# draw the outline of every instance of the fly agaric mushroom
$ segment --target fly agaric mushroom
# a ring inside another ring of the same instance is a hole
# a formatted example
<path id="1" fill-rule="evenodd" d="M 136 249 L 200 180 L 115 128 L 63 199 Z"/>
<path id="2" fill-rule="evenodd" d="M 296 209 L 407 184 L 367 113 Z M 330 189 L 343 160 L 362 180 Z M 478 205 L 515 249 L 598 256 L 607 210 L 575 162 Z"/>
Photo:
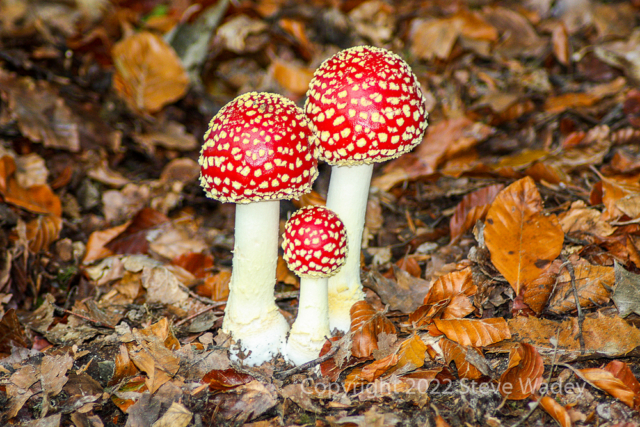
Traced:
<path id="1" fill-rule="evenodd" d="M 289 327 L 275 303 L 274 294 L 276 274 L 280 209 L 278 200 L 295 198 L 309 192 L 318 173 L 317 168 L 315 137 L 303 112 L 291 101 L 279 95 L 251 92 L 240 96 L 224 106 L 210 122 L 199 159 L 201 169 L 200 182 L 208 197 L 224 202 L 236 203 L 233 267 L 222 330 L 241 342 L 242 349 L 252 351 L 245 363 L 251 365 L 263 363 L 278 354 L 284 344 Z"/>
<path id="2" fill-rule="evenodd" d="M 329 209 L 319 206 L 309 206 L 296 211 L 286 223 L 283 245 L 285 261 L 290 269 L 301 278 L 298 314 L 290 332 L 284 355 L 295 364 L 299 365 L 317 358 L 326 338 L 330 336 L 328 306 L 328 278 L 337 272 L 345 262 L 347 249 L 347 233 L 341 220 Z"/>
<path id="3" fill-rule="evenodd" d="M 420 85 L 407 63 L 398 56 L 386 50 L 374 47 L 360 46 L 341 51 L 325 61 L 315 73 L 307 93 L 305 112 L 311 121 L 319 141 L 319 158 L 332 165 L 331 176 L 326 206 L 337 214 L 346 226 L 350 247 L 345 267 L 329 280 L 329 295 L 330 327 L 346 332 L 350 325 L 350 308 L 356 302 L 364 298 L 360 277 L 360 257 L 363 228 L 371 177 L 374 163 L 396 158 L 409 151 L 422 141 L 427 125 L 427 114 Z"/>

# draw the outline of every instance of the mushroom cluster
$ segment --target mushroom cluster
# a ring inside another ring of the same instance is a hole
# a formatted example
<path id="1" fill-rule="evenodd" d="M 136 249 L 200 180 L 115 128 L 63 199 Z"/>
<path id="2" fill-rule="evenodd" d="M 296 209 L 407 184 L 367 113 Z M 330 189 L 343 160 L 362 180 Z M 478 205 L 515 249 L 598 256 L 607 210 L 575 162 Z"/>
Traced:
<path id="1" fill-rule="evenodd" d="M 360 254 L 366 207 L 374 164 L 395 158 L 409 151 L 422 141 L 427 125 L 427 114 L 420 85 L 408 64 L 398 56 L 384 49 L 366 46 L 358 46 L 340 52 L 328 59 L 316 71 L 308 89 L 305 110 L 319 139 L 319 158 L 332 165 L 331 176 L 326 206 L 337 214 L 343 221 L 347 230 L 350 248 L 344 268 L 329 280 L 330 327 L 347 332 L 350 325 L 350 308 L 356 302 L 363 299 L 364 295 L 360 279 Z"/>
<path id="2" fill-rule="evenodd" d="M 345 262 L 347 250 L 347 233 L 341 220 L 327 208 L 319 206 L 309 206 L 296 211 L 286 223 L 283 244 L 284 258 L 290 270 L 301 277 L 298 314 L 290 332 L 284 356 L 297 365 L 302 364 L 317 358 L 326 338 L 330 336 L 328 306 L 328 278 L 338 272 Z"/>
<path id="3" fill-rule="evenodd" d="M 223 327 L 249 356 L 243 360 L 248 365 L 260 364 L 281 353 L 292 363 L 301 364 L 316 358 L 331 330 L 348 331 L 350 323 L 350 307 L 364 297 L 360 277 L 360 255 L 368 193 L 374 164 L 398 157 L 421 142 L 427 126 L 427 114 L 419 83 L 408 65 L 397 55 L 380 48 L 360 46 L 342 51 L 325 61 L 315 73 L 310 85 L 304 111 L 289 100 L 278 95 L 252 92 L 239 96 L 224 107 L 210 122 L 199 160 L 201 168 L 200 182 L 208 197 L 224 202 L 236 203 L 236 221 L 232 276 Z M 283 245 L 285 261 L 290 269 L 301 277 L 298 315 L 287 338 L 289 327 L 274 301 L 280 209 L 278 200 L 296 198 L 310 191 L 318 174 L 317 165 L 318 158 L 330 164 L 332 168 L 326 207 L 304 208 L 293 214 L 286 225 Z"/>
<path id="4" fill-rule="evenodd" d="M 233 265 L 229 296 L 223 322 L 223 330 L 240 343 L 243 350 L 251 352 L 244 362 L 250 365 L 261 364 L 280 353 L 290 327 L 275 303 L 274 294 L 276 275 L 280 215 L 279 200 L 295 198 L 309 192 L 318 174 L 317 167 L 315 139 L 305 115 L 293 102 L 279 95 L 253 92 L 239 96 L 221 109 L 210 122 L 199 160 L 201 168 L 200 182 L 208 197 L 224 202 L 236 203 Z"/>

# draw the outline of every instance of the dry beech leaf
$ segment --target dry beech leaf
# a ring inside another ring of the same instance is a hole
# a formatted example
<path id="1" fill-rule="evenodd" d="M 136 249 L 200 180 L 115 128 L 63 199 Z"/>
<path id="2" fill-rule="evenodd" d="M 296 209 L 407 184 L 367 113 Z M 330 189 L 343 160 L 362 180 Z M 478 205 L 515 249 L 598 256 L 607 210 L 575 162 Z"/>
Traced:
<path id="1" fill-rule="evenodd" d="M 0 160 L 0 194 L 6 203 L 19 207 L 34 213 L 46 215 L 51 214 L 58 217 L 62 217 L 62 207 L 60 199 L 51 189 L 48 185 L 35 185 L 28 188 L 22 187 L 18 182 L 16 176 L 16 165 L 14 159 L 9 156 L 3 156 Z"/>
<path id="2" fill-rule="evenodd" d="M 469 298 L 477 292 L 477 286 L 473 285 L 471 268 L 469 267 L 462 270 L 452 272 L 438 278 L 433 284 L 429 292 L 424 299 L 423 304 L 428 305 L 432 305 L 449 298 L 449 302 L 443 312 L 441 317 L 445 319 L 456 318 L 462 318 L 474 311 L 474 308 Z"/>
<path id="3" fill-rule="evenodd" d="M 29 241 L 29 249 L 35 253 L 42 251 L 47 251 L 51 243 L 58 239 L 62 226 L 62 218 L 51 215 L 44 215 L 30 221 L 26 225 L 27 240 Z"/>
<path id="4" fill-rule="evenodd" d="M 196 291 L 199 295 L 207 297 L 217 302 L 222 302 L 228 300 L 229 290 L 229 285 L 231 277 L 231 271 L 223 270 L 216 274 L 206 276 L 205 283 L 196 287 Z"/>
<path id="5" fill-rule="evenodd" d="M 581 238 L 588 236 L 596 236 L 603 238 L 614 233 L 615 229 L 607 222 L 602 219 L 602 214 L 597 210 L 592 208 L 588 208 L 584 201 L 577 201 L 572 203 L 570 209 L 558 216 L 559 221 L 565 234 L 570 234 L 576 237 Z"/>
<path id="6" fill-rule="evenodd" d="M 376 269 L 372 269 L 368 274 L 367 286 L 378 294 L 383 303 L 389 305 L 390 310 L 397 310 L 403 313 L 410 313 L 420 306 L 420 302 L 430 287 L 430 282 L 426 280 L 415 277 L 398 267 L 394 265 L 392 267 L 396 280 L 387 279 Z"/>
<path id="7" fill-rule="evenodd" d="M 331 381 L 336 381 L 342 372 L 346 369 L 362 363 L 362 359 L 351 356 L 348 349 L 341 347 L 337 354 L 332 358 L 324 362 L 320 365 L 320 369 L 322 376 L 327 378 Z M 326 354 L 331 350 L 333 344 L 339 341 L 341 345 L 346 343 L 341 337 L 333 337 L 326 341 L 321 350 L 319 356 L 321 357 Z M 341 359 L 341 355 L 345 357 Z"/>
<path id="8" fill-rule="evenodd" d="M 125 230 L 105 245 L 106 248 L 117 254 L 143 254 L 148 252 L 150 243 L 147 238 L 147 234 L 156 227 L 170 220 L 165 215 L 151 208 L 142 208 L 133 218 Z"/>
<path id="9" fill-rule="evenodd" d="M 633 207 L 627 203 L 626 206 L 624 200 L 630 197 L 636 196 L 640 191 L 640 184 L 633 182 L 618 181 L 618 180 L 607 178 L 602 179 L 602 203 L 604 203 L 606 209 L 603 213 L 602 218 L 604 220 L 616 219 L 627 213 L 625 210 L 632 214 L 636 213 L 628 210 Z"/>
<path id="10" fill-rule="evenodd" d="M 114 373 L 112 377 L 109 381 L 108 385 L 111 386 L 115 385 L 121 382 L 125 378 L 134 376 L 139 372 L 135 365 L 131 360 L 128 353 L 127 346 L 131 346 L 131 344 L 121 344 L 119 348 L 119 352 L 115 357 L 115 364 Z"/>
<path id="11" fill-rule="evenodd" d="M 613 396 L 631 408 L 638 409 L 638 404 L 640 401 L 636 392 L 620 378 L 616 375 L 620 372 L 616 369 L 612 372 L 606 369 L 591 368 L 585 369 L 573 370 L 579 377 L 594 387 L 599 389 Z"/>
<path id="12" fill-rule="evenodd" d="M 568 34 L 566 27 L 563 23 L 559 23 L 553 26 L 552 33 L 552 39 L 553 53 L 555 57 L 562 65 L 567 66 L 569 65 L 570 55 L 570 46 Z"/>
<path id="13" fill-rule="evenodd" d="M 365 301 L 359 301 L 352 306 L 350 311 L 351 319 L 350 333 L 352 334 L 352 347 L 351 352 L 354 357 L 370 357 L 373 351 L 378 349 L 378 335 L 382 333 L 391 334 L 396 334 L 396 329 L 393 323 L 382 314 L 375 311 L 371 305 Z"/>
<path id="14" fill-rule="evenodd" d="M 114 45 L 112 53 L 116 70 L 113 80 L 114 88 L 134 111 L 153 113 L 158 111 L 165 105 L 175 101 L 182 97 L 187 91 L 189 80 L 180 60 L 174 50 L 160 37 L 150 32 L 143 31 L 128 37 Z"/>
<path id="15" fill-rule="evenodd" d="M 505 397 L 511 400 L 522 400 L 537 392 L 541 385 L 543 380 L 544 366 L 543 359 L 531 344 L 521 343 L 510 352 L 509 363 L 507 370 L 501 375 L 499 391 Z"/>
<path id="16" fill-rule="evenodd" d="M 344 385 L 346 390 L 350 391 L 357 386 L 374 381 L 379 378 L 392 367 L 398 363 L 398 354 L 391 354 L 384 358 L 373 362 L 360 368 L 356 368 L 349 373 L 345 379 Z"/>
<path id="17" fill-rule="evenodd" d="M 301 66 L 293 64 L 289 61 L 283 61 L 276 59 L 272 62 L 270 70 L 276 81 L 286 90 L 296 95 L 300 96 L 305 94 L 309 88 L 309 84 L 313 78 L 314 70 Z"/>
<path id="18" fill-rule="evenodd" d="M 489 318 L 487 319 L 434 319 L 434 323 L 438 330 L 445 334 L 448 338 L 462 345 L 468 346 L 481 347 L 495 343 L 511 337 L 508 326 L 504 318 Z"/>
<path id="19" fill-rule="evenodd" d="M 545 216 L 542 212 L 542 199 L 531 177 L 525 177 L 506 188 L 497 196 L 487 214 L 484 231 L 485 243 L 491 254 L 491 261 L 519 295 L 521 288 L 540 276 L 546 267 L 558 257 L 562 249 L 564 234 L 555 215 Z"/>
<path id="20" fill-rule="evenodd" d="M 432 319 L 443 316 L 441 315 L 449 305 L 452 300 L 448 298 L 439 301 L 433 304 L 420 306 L 413 312 L 409 314 L 409 321 L 416 327 L 427 325 L 431 323 Z M 461 294 L 458 298 L 468 298 Z"/>
<path id="21" fill-rule="evenodd" d="M 247 374 L 238 372 L 232 368 L 224 370 L 211 370 L 201 379 L 205 383 L 209 383 L 209 391 L 220 391 L 229 390 L 244 384 L 246 384 L 254 380 L 254 378 Z"/>
<path id="22" fill-rule="evenodd" d="M 491 204 L 499 192 L 504 188 L 504 184 L 494 184 L 475 191 L 464 196 L 460 203 L 456 207 L 453 215 L 450 221 L 450 244 L 457 243 L 464 233 L 474 225 L 479 220 L 483 220 Z"/>
<path id="23" fill-rule="evenodd" d="M 82 264 L 88 264 L 101 259 L 114 255 L 114 253 L 106 247 L 108 243 L 122 233 L 129 226 L 130 221 L 118 226 L 104 230 L 102 230 L 93 232 L 89 237 L 86 247 L 85 255 Z"/>
<path id="24" fill-rule="evenodd" d="M 579 259 L 578 263 L 574 264 L 575 287 L 577 291 L 579 300 L 581 307 L 586 308 L 603 305 L 609 301 L 610 291 L 613 287 L 615 282 L 614 268 L 595 265 L 591 265 L 585 259 Z M 571 276 L 565 267 L 558 278 L 555 291 L 549 303 L 548 310 L 556 314 L 561 314 L 576 310 L 576 304 Z"/>
<path id="25" fill-rule="evenodd" d="M 539 399 L 540 406 L 562 427 L 571 427 L 572 425 L 571 418 L 568 412 L 565 407 L 564 407 L 554 399 L 548 396 L 544 396 Z"/>
<path id="26" fill-rule="evenodd" d="M 324 197 L 314 190 L 312 190 L 308 193 L 304 194 L 298 198 L 292 199 L 292 202 L 297 209 L 311 205 L 316 206 L 326 206 L 326 200 Z"/>
<path id="27" fill-rule="evenodd" d="M 619 379 L 631 389 L 636 395 L 636 407 L 640 401 L 640 383 L 631 370 L 628 364 L 619 360 L 615 360 L 610 362 L 606 365 L 604 369 L 612 373 L 615 377 Z"/>
<path id="28" fill-rule="evenodd" d="M 401 343 L 396 354 L 398 357 L 396 364 L 385 374 L 392 374 L 401 375 L 414 370 L 423 366 L 425 361 L 427 346 L 418 335 L 412 335 Z"/>
<path id="29" fill-rule="evenodd" d="M 22 325 L 16 314 L 15 310 L 13 308 L 6 311 L 6 312 L 0 321 L 0 355 L 10 355 L 12 351 L 12 348 L 30 348 L 30 343 Z"/>
<path id="30" fill-rule="evenodd" d="M 213 268 L 214 263 L 214 259 L 213 255 L 200 253 L 189 252 L 172 259 L 171 263 L 181 267 L 190 272 L 195 278 L 205 278 L 209 270 Z"/>
<path id="31" fill-rule="evenodd" d="M 628 271 L 618 263 L 616 261 L 614 268 L 616 286 L 613 294 L 611 297 L 615 304 L 621 317 L 625 317 L 632 313 L 640 314 L 640 300 L 637 295 L 640 295 L 640 275 Z"/>
<path id="32" fill-rule="evenodd" d="M 476 380 L 481 378 L 484 374 L 473 363 L 477 358 L 484 359 L 481 350 L 474 347 L 467 347 L 459 344 L 446 338 L 442 338 L 439 342 L 447 365 L 454 361 L 460 379 Z M 470 352 L 475 352 L 475 355 L 469 355 Z"/>
<path id="33" fill-rule="evenodd" d="M 511 333 L 518 341 L 533 344 L 549 364 L 557 352 L 557 359 L 561 361 L 570 361 L 582 355 L 597 355 L 597 357 L 620 357 L 640 346 L 640 330 L 630 325 L 623 318 L 616 317 L 585 318 L 582 328 L 585 344 L 585 352 L 581 352 L 580 343 L 574 336 L 581 330 L 576 317 L 561 321 L 556 321 L 531 317 L 520 317 L 508 321 Z M 549 340 L 558 339 L 557 349 Z"/>
<path id="34" fill-rule="evenodd" d="M 540 276 L 529 283 L 524 288 L 522 294 L 523 302 L 532 310 L 537 314 L 541 313 L 547 305 L 550 296 L 556 285 L 556 279 L 562 265 L 562 261 L 556 258 L 545 270 L 541 272 Z"/>
<path id="35" fill-rule="evenodd" d="M 44 79 L 36 81 L 28 77 L 16 78 L 11 74 L 0 71 L 0 91 L 6 92 L 8 100 L 8 111 L 12 119 L 16 120 L 21 133 L 25 137 L 35 142 L 41 142 L 46 147 L 62 149 L 76 152 L 80 151 L 80 131 L 79 120 L 72 110 L 58 94 L 56 87 Z"/>

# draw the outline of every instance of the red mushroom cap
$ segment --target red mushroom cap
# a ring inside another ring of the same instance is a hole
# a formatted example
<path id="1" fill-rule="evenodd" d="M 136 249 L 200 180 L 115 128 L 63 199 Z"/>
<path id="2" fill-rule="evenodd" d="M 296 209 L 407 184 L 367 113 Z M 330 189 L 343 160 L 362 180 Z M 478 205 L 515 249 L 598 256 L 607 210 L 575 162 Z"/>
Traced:
<path id="1" fill-rule="evenodd" d="M 307 206 L 295 212 L 286 223 L 283 244 L 284 258 L 290 270 L 302 277 L 328 277 L 336 273 L 345 264 L 347 249 L 347 236 L 345 227 L 337 215 L 327 208 L 320 206 Z"/>
<path id="2" fill-rule="evenodd" d="M 214 116 L 204 137 L 205 141 L 200 154 L 199 163 L 201 167 L 200 182 L 208 197 L 224 202 L 247 203 L 254 201 L 289 199 L 298 197 L 308 192 L 318 174 L 315 138 L 309 123 L 302 110 L 290 100 L 275 94 L 251 92 L 238 97 L 226 105 Z"/>
<path id="3" fill-rule="evenodd" d="M 319 140 L 320 158 L 332 165 L 348 165 L 386 161 L 400 156 L 421 142 L 427 126 L 427 114 L 420 85 L 408 64 L 396 54 L 376 47 L 358 46 L 340 52 L 328 59 L 316 70 L 308 91 L 305 112 L 312 122 Z"/>

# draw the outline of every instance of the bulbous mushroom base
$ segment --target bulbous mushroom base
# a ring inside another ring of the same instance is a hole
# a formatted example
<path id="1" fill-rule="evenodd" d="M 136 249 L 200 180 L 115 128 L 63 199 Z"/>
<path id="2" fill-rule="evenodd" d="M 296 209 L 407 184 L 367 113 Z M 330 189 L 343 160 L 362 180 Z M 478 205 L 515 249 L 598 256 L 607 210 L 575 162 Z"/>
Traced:
<path id="1" fill-rule="evenodd" d="M 341 291 L 329 292 L 329 323 L 331 331 L 337 330 L 347 333 L 350 329 L 351 324 L 350 309 L 356 302 L 366 299 L 360 284 L 350 286 L 346 287 Z"/>
<path id="2" fill-rule="evenodd" d="M 243 360 L 243 364 L 250 366 L 258 365 L 271 360 L 282 351 L 286 341 L 286 337 L 289 330 L 289 325 L 285 319 L 277 309 L 270 312 L 266 315 L 246 323 L 235 322 L 226 315 L 223 322 L 223 331 L 231 335 L 238 345 L 232 347 L 230 353 L 231 359 L 235 361 L 240 361 L 239 353 L 241 349 L 245 355 L 250 352 L 249 356 Z"/>
<path id="3" fill-rule="evenodd" d="M 313 335 L 302 332 L 295 333 L 297 331 L 292 330 L 284 350 L 284 358 L 298 366 L 318 358 L 321 350 L 326 340 L 325 336 L 319 337 L 315 334 Z M 331 335 L 327 332 L 326 337 Z"/>

